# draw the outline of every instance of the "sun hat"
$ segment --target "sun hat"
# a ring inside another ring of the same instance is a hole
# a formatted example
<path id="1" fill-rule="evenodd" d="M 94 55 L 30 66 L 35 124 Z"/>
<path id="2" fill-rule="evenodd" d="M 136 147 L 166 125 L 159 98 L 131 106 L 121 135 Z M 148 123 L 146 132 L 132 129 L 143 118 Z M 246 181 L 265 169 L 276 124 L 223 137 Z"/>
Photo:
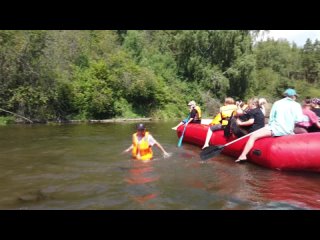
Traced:
<path id="1" fill-rule="evenodd" d="M 196 104 L 197 103 L 193 100 L 189 102 L 188 105 L 189 106 L 195 106 Z"/>

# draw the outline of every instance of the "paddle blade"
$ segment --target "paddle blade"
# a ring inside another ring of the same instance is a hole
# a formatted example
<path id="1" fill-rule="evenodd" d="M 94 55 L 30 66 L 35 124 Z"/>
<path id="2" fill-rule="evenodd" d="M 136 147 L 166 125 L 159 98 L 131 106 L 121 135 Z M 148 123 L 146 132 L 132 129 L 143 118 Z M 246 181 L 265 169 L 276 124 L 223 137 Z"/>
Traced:
<path id="1" fill-rule="evenodd" d="M 178 147 L 181 147 L 182 146 L 183 134 L 179 139 L 178 143 Z"/>
<path id="2" fill-rule="evenodd" d="M 216 146 L 210 146 L 206 148 L 201 151 L 200 156 L 201 160 L 206 160 L 216 156 L 220 154 L 224 147 L 225 146 L 218 145 Z"/>

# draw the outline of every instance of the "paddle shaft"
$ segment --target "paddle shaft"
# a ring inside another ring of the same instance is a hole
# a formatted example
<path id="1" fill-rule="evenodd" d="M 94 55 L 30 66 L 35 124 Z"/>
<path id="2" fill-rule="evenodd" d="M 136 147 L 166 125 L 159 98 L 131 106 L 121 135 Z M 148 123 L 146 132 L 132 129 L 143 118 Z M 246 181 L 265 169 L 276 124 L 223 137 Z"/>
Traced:
<path id="1" fill-rule="evenodd" d="M 188 122 L 190 118 L 190 113 L 187 118 L 187 122 L 185 124 L 184 129 L 178 143 L 178 147 L 181 147 L 182 143 L 182 142 L 186 128 L 188 124 Z"/>
<path id="2" fill-rule="evenodd" d="M 204 149 L 200 154 L 200 158 L 203 160 L 205 160 L 213 157 L 221 153 L 225 147 L 234 143 L 246 137 L 247 137 L 260 130 L 259 128 L 258 130 L 257 130 L 253 132 L 243 136 L 228 143 L 224 145 L 213 146 L 209 146 L 209 147 Z"/>
<path id="3" fill-rule="evenodd" d="M 225 147 L 234 143 L 243 139 L 244 138 L 249 136 L 256 132 L 260 131 L 262 128 L 259 129 L 255 131 L 250 133 L 243 136 L 228 143 L 223 146 L 224 147 Z"/>

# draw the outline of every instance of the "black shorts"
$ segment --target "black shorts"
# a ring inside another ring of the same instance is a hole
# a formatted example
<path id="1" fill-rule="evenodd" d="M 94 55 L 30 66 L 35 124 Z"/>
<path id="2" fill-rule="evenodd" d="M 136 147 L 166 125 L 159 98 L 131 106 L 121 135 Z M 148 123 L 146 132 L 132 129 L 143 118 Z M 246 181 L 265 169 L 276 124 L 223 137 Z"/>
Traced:
<path id="1" fill-rule="evenodd" d="M 223 126 L 220 124 L 216 124 L 211 126 L 210 127 L 211 131 L 215 131 L 219 130 L 224 129 L 225 126 Z"/>

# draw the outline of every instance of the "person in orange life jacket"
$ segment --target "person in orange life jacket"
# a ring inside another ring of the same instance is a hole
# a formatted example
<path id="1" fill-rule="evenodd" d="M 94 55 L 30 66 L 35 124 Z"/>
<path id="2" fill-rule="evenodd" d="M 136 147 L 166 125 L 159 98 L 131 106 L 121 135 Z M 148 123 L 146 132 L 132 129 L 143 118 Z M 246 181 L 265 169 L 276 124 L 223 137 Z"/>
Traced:
<path id="1" fill-rule="evenodd" d="M 224 127 L 228 125 L 228 121 L 237 109 L 238 108 L 235 104 L 234 98 L 228 97 L 224 99 L 226 100 L 225 101 L 224 106 L 220 107 L 220 109 L 219 113 L 215 116 L 208 129 L 205 142 L 202 148 L 203 149 L 207 147 L 209 147 L 209 142 L 211 138 L 213 131 L 224 129 Z"/>
<path id="2" fill-rule="evenodd" d="M 192 100 L 192 101 L 189 102 L 188 105 L 190 108 L 190 117 L 188 121 L 188 118 L 187 118 L 182 121 L 176 126 L 171 129 L 176 130 L 177 130 L 178 127 L 187 123 L 201 123 L 201 111 L 200 107 L 196 105 L 196 102 Z"/>
<path id="3" fill-rule="evenodd" d="M 303 104 L 302 110 L 304 115 L 304 118 L 302 122 L 300 122 L 296 123 L 296 125 L 294 131 L 295 134 L 298 134 L 310 132 L 319 132 L 320 130 L 320 124 L 318 120 L 318 117 L 315 112 L 311 110 L 312 106 L 312 101 L 310 98 L 306 98 Z"/>
<path id="4" fill-rule="evenodd" d="M 127 152 L 132 151 L 132 157 L 138 160 L 149 160 L 153 158 L 152 146 L 155 145 L 162 151 L 165 158 L 170 156 L 170 154 L 165 151 L 161 144 L 156 141 L 149 132 L 146 132 L 146 127 L 141 123 L 137 125 L 137 132 L 133 135 L 132 140 L 132 144 L 130 147 L 123 151 L 123 154 Z"/>

